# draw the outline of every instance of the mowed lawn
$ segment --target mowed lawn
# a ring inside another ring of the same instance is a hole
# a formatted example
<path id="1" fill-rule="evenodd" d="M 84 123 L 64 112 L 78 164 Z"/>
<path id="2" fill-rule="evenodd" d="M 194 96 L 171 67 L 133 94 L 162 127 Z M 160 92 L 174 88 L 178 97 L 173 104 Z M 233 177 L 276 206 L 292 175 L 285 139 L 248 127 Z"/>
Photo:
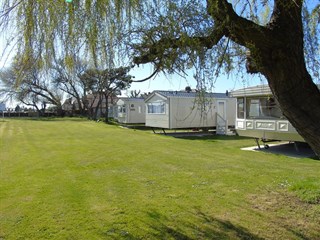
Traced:
<path id="1" fill-rule="evenodd" d="M 154 134 L 149 131 L 139 131 L 78 119 L 53 119 L 49 120 L 0 120 L 0 157 L 1 163 L 0 186 L 0 239 L 197 239 L 320 239 L 320 161 L 309 159 L 298 159 L 272 154 L 244 151 L 239 148 L 254 145 L 254 140 L 234 136 L 181 139 Z"/>

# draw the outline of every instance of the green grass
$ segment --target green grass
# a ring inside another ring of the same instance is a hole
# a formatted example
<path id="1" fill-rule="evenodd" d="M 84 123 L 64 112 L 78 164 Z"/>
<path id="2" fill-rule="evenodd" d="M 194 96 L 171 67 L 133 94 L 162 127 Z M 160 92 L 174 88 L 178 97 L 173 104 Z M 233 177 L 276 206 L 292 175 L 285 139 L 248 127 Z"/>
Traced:
<path id="1" fill-rule="evenodd" d="M 293 186 L 292 185 L 289 189 L 296 193 L 300 198 L 302 200 L 309 203 L 314 204 L 320 204 L 320 182 L 319 178 L 315 179 L 307 179 L 307 178 L 303 181 L 295 183 Z"/>
<path id="2" fill-rule="evenodd" d="M 320 171 L 320 161 L 309 159 L 296 159 L 278 155 L 245 151 L 239 150 L 242 147 L 255 145 L 253 140 L 233 136 L 180 139 L 154 134 L 149 131 L 139 131 L 78 119 L 47 119 L 43 121 L 23 120 L 1 120 L 0 125 L 0 158 L 1 162 L 0 185 L 0 239 L 209 239 L 320 239 L 319 175 Z"/>

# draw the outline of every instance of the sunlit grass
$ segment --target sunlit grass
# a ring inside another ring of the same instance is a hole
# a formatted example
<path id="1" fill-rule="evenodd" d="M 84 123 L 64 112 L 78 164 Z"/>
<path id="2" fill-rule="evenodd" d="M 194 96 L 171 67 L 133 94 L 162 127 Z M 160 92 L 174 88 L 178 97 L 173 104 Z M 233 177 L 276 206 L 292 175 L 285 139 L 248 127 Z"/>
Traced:
<path id="1" fill-rule="evenodd" d="M 254 145 L 253 139 L 245 139 L 233 136 L 181 139 L 153 134 L 149 131 L 132 130 L 79 119 L 68 119 L 62 120 L 49 119 L 45 121 L 21 120 L 8 120 L 0 122 L 1 165 L 0 186 L 0 239 L 252 239 L 316 239 L 320 237 L 320 207 L 318 201 L 312 201 L 319 191 L 320 162 L 312 159 L 296 159 L 278 155 L 243 151 L 239 148 Z"/>

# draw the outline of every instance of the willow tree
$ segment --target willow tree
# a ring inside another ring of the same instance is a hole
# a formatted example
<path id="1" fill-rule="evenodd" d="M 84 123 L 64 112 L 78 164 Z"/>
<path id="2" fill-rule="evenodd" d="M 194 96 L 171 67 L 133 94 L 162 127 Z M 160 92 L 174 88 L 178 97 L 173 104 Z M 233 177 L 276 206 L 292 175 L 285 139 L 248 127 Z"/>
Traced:
<path id="1" fill-rule="evenodd" d="M 182 72 L 193 66 L 200 88 L 211 82 L 222 72 L 247 72 L 265 77 L 284 114 L 302 136 L 311 146 L 318 156 L 320 156 L 320 93 L 315 83 L 319 80 L 319 6 L 312 0 L 236 0 L 232 1 L 222 0 L 125 0 L 115 0 L 103 1 L 85 0 L 61 1 L 4 0 L 2 26 L 17 26 L 18 51 L 28 59 L 28 55 L 36 55 L 43 60 L 44 66 L 49 65 L 56 54 L 63 55 L 67 62 L 71 64 L 73 54 L 86 53 L 96 65 L 100 61 L 114 64 L 114 59 L 132 60 L 136 64 L 152 63 L 155 67 L 155 71 Z M 127 48 L 126 57 L 120 56 L 123 45 Z"/>

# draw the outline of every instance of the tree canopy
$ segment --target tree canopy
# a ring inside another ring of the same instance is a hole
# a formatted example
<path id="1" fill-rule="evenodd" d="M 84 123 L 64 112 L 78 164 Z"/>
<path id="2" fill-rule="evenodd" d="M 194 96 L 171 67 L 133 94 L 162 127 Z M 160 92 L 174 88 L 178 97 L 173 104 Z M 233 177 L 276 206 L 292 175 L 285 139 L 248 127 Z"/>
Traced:
<path id="1" fill-rule="evenodd" d="M 307 66 L 314 78 L 318 78 L 319 60 L 319 7 L 312 0 L 300 1 L 243 0 L 237 1 L 209 1 L 199 0 L 195 1 L 185 0 L 174 1 L 166 0 L 149 1 L 131 0 L 96 1 L 92 0 L 56 1 L 34 1 L 4 0 L 2 6 L 1 25 L 14 35 L 14 41 L 10 41 L 11 46 L 15 46 L 19 54 L 25 56 L 20 61 L 28 61 L 32 56 L 40 58 L 44 66 L 50 65 L 58 56 L 64 58 L 67 66 L 72 65 L 76 56 L 83 55 L 97 65 L 114 65 L 123 60 L 129 65 L 133 61 L 137 64 L 152 62 L 157 69 L 171 72 L 176 71 L 182 72 L 191 67 L 195 67 L 204 70 L 201 74 L 207 73 L 208 80 L 222 71 L 235 71 L 240 73 L 244 72 L 247 50 L 254 45 L 252 38 L 261 38 L 262 43 L 266 35 L 265 26 L 270 26 L 274 22 L 275 14 L 273 8 L 282 4 L 285 11 L 290 12 L 290 5 L 302 5 L 302 15 L 295 17 L 304 19 L 304 49 Z M 228 33 L 230 21 L 234 32 L 241 28 L 242 37 Z M 12 40 L 12 36 L 8 35 L 8 39 Z"/>

